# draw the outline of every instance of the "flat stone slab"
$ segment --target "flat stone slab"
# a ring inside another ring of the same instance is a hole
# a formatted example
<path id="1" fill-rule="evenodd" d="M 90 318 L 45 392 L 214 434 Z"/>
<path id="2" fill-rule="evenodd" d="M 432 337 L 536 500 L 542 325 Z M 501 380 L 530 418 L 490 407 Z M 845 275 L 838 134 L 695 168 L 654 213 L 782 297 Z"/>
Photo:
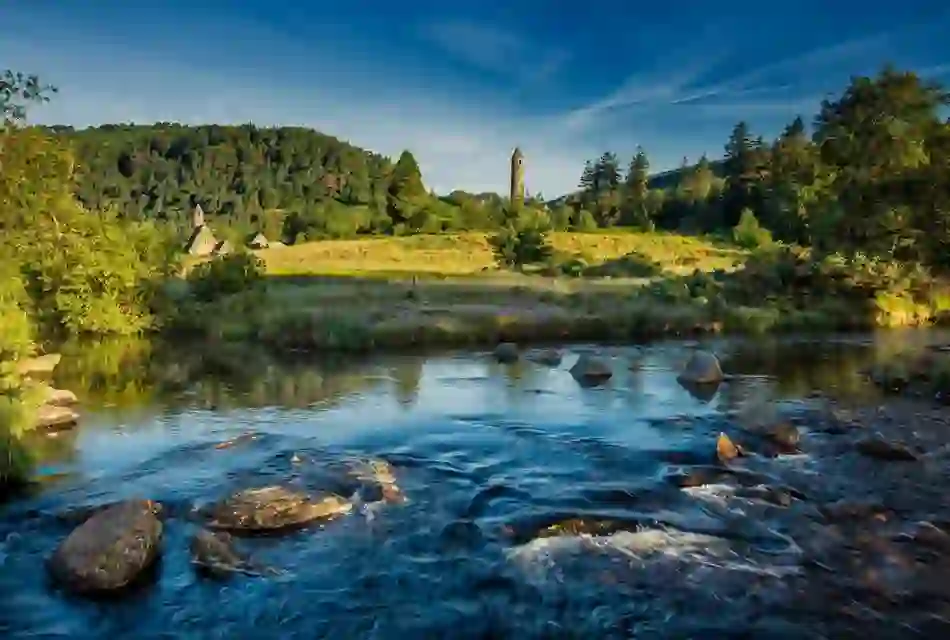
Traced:
<path id="1" fill-rule="evenodd" d="M 35 427 L 43 429 L 60 429 L 74 426 L 78 422 L 79 416 L 77 412 L 69 407 L 48 404 L 40 406 L 36 415 Z"/>
<path id="2" fill-rule="evenodd" d="M 61 354 L 46 354 L 46 355 L 20 360 L 16 366 L 16 372 L 21 375 L 47 374 L 52 373 L 61 360 Z"/>

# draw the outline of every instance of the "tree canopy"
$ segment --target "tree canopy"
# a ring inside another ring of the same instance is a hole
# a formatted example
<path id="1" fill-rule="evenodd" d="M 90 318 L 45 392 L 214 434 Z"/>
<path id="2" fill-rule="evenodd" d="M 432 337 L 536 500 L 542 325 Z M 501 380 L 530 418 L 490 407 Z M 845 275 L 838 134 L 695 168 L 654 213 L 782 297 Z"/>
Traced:
<path id="1" fill-rule="evenodd" d="M 803 116 L 796 117 L 772 140 L 767 140 L 740 119 L 724 141 L 722 158 L 684 162 L 680 169 L 651 176 L 648 152 L 642 148 L 625 160 L 608 150 L 581 167 L 578 190 L 555 201 L 527 198 L 525 216 L 543 215 L 552 229 L 588 230 L 613 226 L 727 233 L 750 216 L 778 240 L 807 245 L 892 254 L 900 258 L 943 263 L 950 221 L 947 216 L 947 166 L 948 126 L 940 109 L 949 103 L 946 90 L 911 73 L 887 67 L 874 77 L 854 77 L 838 98 L 824 101 L 809 125 Z M 506 198 L 493 194 L 473 194 L 458 190 L 440 197 L 427 192 L 417 160 L 407 149 L 395 161 L 319 132 L 295 127 L 157 125 L 109 125 L 77 131 L 62 126 L 45 129 L 70 145 L 75 165 L 74 193 L 86 210 L 113 210 L 121 219 L 166 221 L 180 234 L 187 233 L 189 211 L 200 203 L 216 231 L 243 236 L 258 229 L 289 242 L 377 233 L 395 234 L 499 228 L 507 224 Z M 22 106 L 45 88 L 36 78 L 8 74 L 0 86 L 7 120 L 21 117 Z"/>

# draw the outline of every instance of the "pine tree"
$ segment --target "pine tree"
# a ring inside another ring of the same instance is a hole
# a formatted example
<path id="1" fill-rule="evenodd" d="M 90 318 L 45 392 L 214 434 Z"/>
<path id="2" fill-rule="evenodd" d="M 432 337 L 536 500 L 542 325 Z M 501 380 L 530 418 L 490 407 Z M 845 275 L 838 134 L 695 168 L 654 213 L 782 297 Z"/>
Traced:
<path id="1" fill-rule="evenodd" d="M 758 188 L 764 177 L 767 158 L 766 149 L 761 137 L 753 138 L 746 122 L 741 120 L 734 128 L 725 148 L 726 156 L 724 166 L 726 182 L 723 213 L 725 217 L 723 221 L 726 226 L 732 227 L 738 222 L 742 209 L 749 208 L 754 211 L 760 208 L 761 193 Z"/>
<path id="2" fill-rule="evenodd" d="M 649 161 L 643 149 L 638 147 L 637 152 L 630 162 L 625 179 L 625 196 L 622 219 L 624 223 L 646 229 L 653 229 L 653 224 L 650 214 L 647 208 L 647 201 L 649 177 Z"/>

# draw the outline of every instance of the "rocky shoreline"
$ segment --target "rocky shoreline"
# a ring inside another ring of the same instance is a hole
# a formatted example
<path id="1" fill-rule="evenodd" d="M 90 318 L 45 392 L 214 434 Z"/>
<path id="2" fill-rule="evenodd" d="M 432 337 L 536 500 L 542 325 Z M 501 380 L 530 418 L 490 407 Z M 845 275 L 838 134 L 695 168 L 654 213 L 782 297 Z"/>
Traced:
<path id="1" fill-rule="evenodd" d="M 54 431 L 74 427 L 79 421 L 80 415 L 76 408 L 79 399 L 72 391 L 54 388 L 44 381 L 50 377 L 61 360 L 61 354 L 47 354 L 42 356 L 19 361 L 15 368 L 16 373 L 23 378 L 25 387 L 36 392 L 40 403 L 36 411 L 34 429 L 50 430 Z"/>

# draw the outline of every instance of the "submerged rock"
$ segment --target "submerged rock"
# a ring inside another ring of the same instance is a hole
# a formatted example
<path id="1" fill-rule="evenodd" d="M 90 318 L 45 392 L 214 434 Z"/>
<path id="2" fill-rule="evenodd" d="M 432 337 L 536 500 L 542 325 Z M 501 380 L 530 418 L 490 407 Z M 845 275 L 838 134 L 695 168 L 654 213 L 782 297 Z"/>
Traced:
<path id="1" fill-rule="evenodd" d="M 792 489 L 784 487 L 778 487 L 763 485 L 740 488 L 736 493 L 737 497 L 741 497 L 745 498 L 758 500 L 782 507 L 787 507 L 791 505 L 794 499 L 801 499 L 796 491 Z"/>
<path id="2" fill-rule="evenodd" d="M 215 532 L 204 529 L 200 529 L 193 537 L 190 546 L 191 562 L 199 572 L 215 577 L 225 577 L 232 574 L 239 573 L 250 575 L 260 575 L 260 571 L 254 568 L 245 555 L 238 552 L 235 548 L 232 536 L 226 532 L 220 531 Z"/>
<path id="3" fill-rule="evenodd" d="M 237 531 L 260 532 L 275 531 L 304 525 L 317 520 L 333 518 L 352 511 L 352 504 L 338 495 L 330 494 L 319 498 L 278 486 L 272 486 L 261 488 L 244 490 L 209 508 L 211 518 L 209 524 L 211 528 Z"/>
<path id="4" fill-rule="evenodd" d="M 360 490 L 364 502 L 384 501 L 391 503 L 401 503 L 407 501 L 398 485 L 391 465 L 385 460 L 375 460 L 357 461 L 351 465 L 350 474 L 363 485 Z"/>
<path id="5" fill-rule="evenodd" d="M 891 511 L 878 502 L 840 500 L 819 506 L 819 512 L 827 521 L 836 523 L 874 520 L 883 522 L 887 520 Z"/>
<path id="6" fill-rule="evenodd" d="M 605 382 L 611 378 L 613 374 L 612 370 L 606 362 L 598 358 L 587 355 L 581 355 L 575 364 L 571 367 L 570 372 L 577 381 L 583 384 L 595 385 Z"/>
<path id="7" fill-rule="evenodd" d="M 78 527 L 66 538 L 49 559 L 48 568 L 51 575 L 57 582 L 78 593 L 89 593 L 115 591 L 132 584 L 159 556 L 163 527 L 157 515 L 161 508 L 159 504 L 149 500 L 130 500 L 113 505 L 96 513 Z"/>
<path id="8" fill-rule="evenodd" d="M 215 445 L 215 449 L 221 450 L 230 448 L 239 444 L 257 439 L 260 435 L 255 432 L 247 432 L 225 441 L 219 443 Z"/>
<path id="9" fill-rule="evenodd" d="M 745 431 L 763 440 L 766 445 L 765 455 L 778 455 L 799 453 L 800 433 L 798 427 L 785 421 L 772 424 L 743 427 Z"/>
<path id="10" fill-rule="evenodd" d="M 538 363 L 549 366 L 558 366 L 562 361 L 562 356 L 561 352 L 555 349 L 545 349 L 535 354 L 533 359 Z"/>
<path id="11" fill-rule="evenodd" d="M 921 521 L 915 523 L 907 530 L 897 535 L 895 539 L 899 541 L 908 541 L 937 550 L 944 552 L 950 552 L 950 533 L 928 521 Z"/>
<path id="12" fill-rule="evenodd" d="M 707 404 L 715 397 L 719 390 L 721 382 L 701 383 L 696 383 L 685 380 L 678 379 L 679 384 L 695 399 Z"/>
<path id="13" fill-rule="evenodd" d="M 799 429 L 794 425 L 788 422 L 782 422 L 762 429 L 760 434 L 767 439 L 778 449 L 780 453 L 794 453 L 799 451 L 800 435 Z"/>
<path id="14" fill-rule="evenodd" d="M 870 437 L 858 441 L 855 446 L 858 452 L 865 456 L 888 461 L 914 461 L 918 459 L 918 455 L 902 444 L 885 440 L 879 437 Z"/>
<path id="15" fill-rule="evenodd" d="M 727 467 L 720 464 L 711 464 L 709 465 L 696 465 L 680 469 L 666 475 L 666 480 L 679 488 L 688 488 L 714 484 L 726 483 L 749 487 L 759 485 L 767 484 L 776 480 L 767 475 L 738 467 Z M 737 448 L 741 454 L 741 449 Z"/>
<path id="16" fill-rule="evenodd" d="M 695 384 L 708 384 L 719 383 L 725 378 L 718 358 L 710 352 L 698 350 L 694 352 L 685 366 L 678 379 L 683 382 Z"/>
<path id="17" fill-rule="evenodd" d="M 630 530 L 636 530 L 636 525 L 619 521 L 591 518 L 571 518 L 545 527 L 536 532 L 533 538 L 543 538 L 561 536 L 600 535 L 608 535 L 619 531 Z"/>
<path id="18" fill-rule="evenodd" d="M 518 347 L 516 344 L 508 342 L 504 342 L 497 345 L 493 352 L 497 361 L 503 363 L 512 363 L 517 361 L 520 356 Z"/>

